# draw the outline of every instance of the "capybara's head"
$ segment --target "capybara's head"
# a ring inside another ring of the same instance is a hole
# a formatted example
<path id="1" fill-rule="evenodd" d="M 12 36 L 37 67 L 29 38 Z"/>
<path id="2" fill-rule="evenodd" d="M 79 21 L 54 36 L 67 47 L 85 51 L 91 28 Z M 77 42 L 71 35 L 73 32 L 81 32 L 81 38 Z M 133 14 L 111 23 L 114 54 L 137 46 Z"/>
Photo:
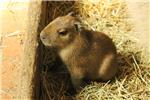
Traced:
<path id="1" fill-rule="evenodd" d="M 75 17 L 73 17 L 72 13 L 69 13 L 69 14 L 65 16 L 59 17 L 55 19 L 51 22 L 44 28 L 40 34 L 40 38 L 43 44 L 46 46 L 50 47 L 63 48 L 71 44 L 74 40 L 76 37 L 78 33 L 79 35 L 80 27 L 80 21 Z"/>

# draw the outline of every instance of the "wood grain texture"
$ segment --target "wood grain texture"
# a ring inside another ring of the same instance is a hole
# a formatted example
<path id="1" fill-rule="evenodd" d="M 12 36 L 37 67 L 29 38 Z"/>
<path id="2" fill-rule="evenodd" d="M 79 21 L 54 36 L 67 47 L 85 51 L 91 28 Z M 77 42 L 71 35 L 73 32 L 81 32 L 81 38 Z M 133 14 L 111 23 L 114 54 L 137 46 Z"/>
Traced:
<path id="1" fill-rule="evenodd" d="M 28 30 L 27 38 L 24 46 L 24 53 L 22 63 L 22 67 L 21 78 L 22 78 L 19 84 L 18 93 L 18 97 L 20 100 L 23 99 L 30 100 L 31 98 L 31 92 L 32 90 L 31 83 L 33 75 L 33 71 L 34 71 L 33 69 L 36 65 L 35 66 L 36 62 L 36 55 L 38 44 L 37 38 L 38 36 L 38 32 L 37 32 L 40 13 L 41 13 L 41 0 L 36 0 L 38 1 L 32 0 L 29 5 L 28 22 L 27 28 Z"/>

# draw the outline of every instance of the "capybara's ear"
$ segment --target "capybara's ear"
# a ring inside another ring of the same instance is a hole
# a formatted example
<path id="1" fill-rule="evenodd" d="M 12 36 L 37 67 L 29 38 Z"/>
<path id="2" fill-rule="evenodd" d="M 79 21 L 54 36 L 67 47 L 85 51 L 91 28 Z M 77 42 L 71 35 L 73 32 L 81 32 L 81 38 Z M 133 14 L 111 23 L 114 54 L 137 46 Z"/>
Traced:
<path id="1" fill-rule="evenodd" d="M 72 11 L 68 13 L 67 16 L 75 16 L 75 13 Z"/>
<path id="2" fill-rule="evenodd" d="M 74 24 L 75 28 L 77 32 L 81 32 L 82 26 L 80 21 L 75 21 Z"/>

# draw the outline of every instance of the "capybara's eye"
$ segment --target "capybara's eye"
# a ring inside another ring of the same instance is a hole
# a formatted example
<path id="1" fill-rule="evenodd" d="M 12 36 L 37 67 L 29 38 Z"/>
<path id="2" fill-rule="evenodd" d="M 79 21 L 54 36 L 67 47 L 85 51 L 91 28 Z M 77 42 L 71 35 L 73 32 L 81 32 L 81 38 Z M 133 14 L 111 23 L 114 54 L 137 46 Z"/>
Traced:
<path id="1" fill-rule="evenodd" d="M 65 31 L 63 32 L 59 32 L 59 34 L 63 36 L 67 34 L 67 32 Z"/>
<path id="2" fill-rule="evenodd" d="M 62 29 L 58 31 L 58 34 L 62 36 L 63 36 L 67 35 L 67 30 L 66 29 Z"/>

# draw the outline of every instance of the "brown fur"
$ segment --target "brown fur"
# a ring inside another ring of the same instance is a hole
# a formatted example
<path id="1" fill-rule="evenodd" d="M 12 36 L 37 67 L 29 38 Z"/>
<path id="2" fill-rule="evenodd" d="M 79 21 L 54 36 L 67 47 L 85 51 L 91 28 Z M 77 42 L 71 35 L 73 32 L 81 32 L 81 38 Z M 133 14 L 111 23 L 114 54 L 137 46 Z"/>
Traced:
<path id="1" fill-rule="evenodd" d="M 84 85 L 83 79 L 87 79 L 91 81 L 94 80 L 98 80 L 107 81 L 113 78 L 115 75 L 117 71 L 116 60 L 116 48 L 114 44 L 110 38 L 106 35 L 102 33 L 93 31 L 90 31 L 79 27 L 79 21 L 74 17 L 70 15 L 66 15 L 66 16 L 59 17 L 57 18 L 44 28 L 40 35 L 40 37 L 45 46 L 55 47 L 58 51 L 58 53 L 63 62 L 66 64 L 69 71 L 71 75 L 73 86 L 77 89 L 81 88 L 79 87 Z M 61 34 L 63 33 L 60 32 L 63 32 L 67 34 L 63 35 Z"/>

